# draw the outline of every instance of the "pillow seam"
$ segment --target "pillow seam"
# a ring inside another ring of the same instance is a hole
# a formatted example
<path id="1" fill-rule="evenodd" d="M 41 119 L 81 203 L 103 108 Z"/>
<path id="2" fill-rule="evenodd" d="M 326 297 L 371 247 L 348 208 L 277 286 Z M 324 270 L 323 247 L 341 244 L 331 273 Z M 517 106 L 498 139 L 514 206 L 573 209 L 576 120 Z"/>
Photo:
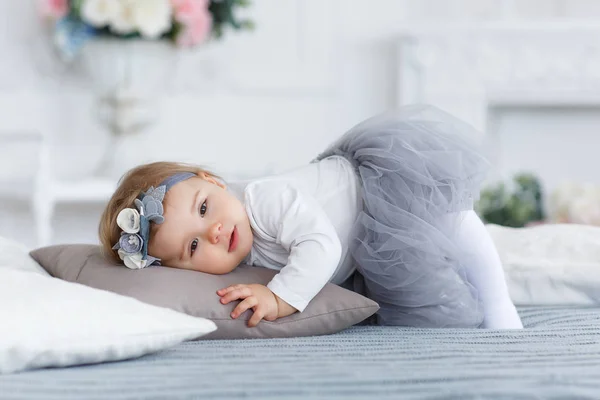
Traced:
<path id="1" fill-rule="evenodd" d="M 79 280 L 79 278 L 82 272 L 88 263 L 90 258 L 91 258 L 91 254 L 88 254 L 85 261 L 82 266 L 75 279 L 76 282 L 80 281 Z"/>
<path id="2" fill-rule="evenodd" d="M 57 257 L 54 259 L 57 260 L 61 259 L 62 255 L 66 250 L 66 247 L 62 247 L 59 251 Z M 53 277 L 61 279 L 56 273 L 51 273 L 53 274 L 49 274 Z"/>

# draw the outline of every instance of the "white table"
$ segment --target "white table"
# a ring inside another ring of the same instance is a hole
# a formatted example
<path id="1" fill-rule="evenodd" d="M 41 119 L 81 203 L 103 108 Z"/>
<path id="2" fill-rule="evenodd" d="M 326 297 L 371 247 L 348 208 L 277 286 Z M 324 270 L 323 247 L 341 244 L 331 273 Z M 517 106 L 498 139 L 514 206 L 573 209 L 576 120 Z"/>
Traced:
<path id="1" fill-rule="evenodd" d="M 34 132 L 14 131 L 16 132 L 0 132 L 0 149 L 7 150 L 13 144 L 21 145 L 25 144 L 28 152 L 33 151 L 37 153 L 37 164 L 34 169 L 34 175 L 29 179 L 15 179 L 5 178 L 0 180 L 0 197 L 30 202 L 35 226 L 37 247 L 50 245 L 52 236 L 52 220 L 56 205 L 60 203 L 104 203 L 109 199 L 116 187 L 115 179 L 99 178 L 86 178 L 85 180 L 73 181 L 60 180 L 53 175 L 50 160 L 50 152 L 47 139 L 42 133 Z"/>

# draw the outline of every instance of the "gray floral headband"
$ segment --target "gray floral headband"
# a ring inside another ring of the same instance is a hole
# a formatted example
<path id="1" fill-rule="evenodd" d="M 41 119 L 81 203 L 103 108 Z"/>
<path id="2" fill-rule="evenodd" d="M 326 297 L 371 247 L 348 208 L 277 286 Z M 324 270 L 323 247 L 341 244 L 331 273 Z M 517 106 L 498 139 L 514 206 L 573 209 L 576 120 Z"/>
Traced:
<path id="1" fill-rule="evenodd" d="M 111 248 L 118 251 L 119 256 L 126 266 L 131 269 L 141 269 L 153 265 L 160 265 L 161 260 L 148 254 L 148 245 L 150 229 L 150 221 L 161 225 L 164 221 L 163 213 L 164 211 L 162 202 L 166 193 L 171 187 L 180 182 L 196 176 L 194 173 L 185 172 L 172 175 L 159 184 L 156 188 L 150 187 L 146 192 L 142 192 L 135 201 L 136 208 L 125 208 L 117 215 L 117 224 L 122 230 L 119 241 Z"/>

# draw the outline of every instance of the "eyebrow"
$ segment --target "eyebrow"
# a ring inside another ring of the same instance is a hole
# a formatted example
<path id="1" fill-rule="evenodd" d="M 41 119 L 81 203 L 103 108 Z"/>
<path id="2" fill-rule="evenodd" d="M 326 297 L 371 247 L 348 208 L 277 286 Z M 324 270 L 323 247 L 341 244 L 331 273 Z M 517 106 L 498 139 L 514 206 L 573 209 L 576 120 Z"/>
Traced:
<path id="1" fill-rule="evenodd" d="M 193 214 L 195 210 L 195 205 L 197 204 L 199 195 L 200 195 L 201 190 L 198 190 L 195 196 L 194 197 L 193 202 L 191 208 L 191 213 Z"/>

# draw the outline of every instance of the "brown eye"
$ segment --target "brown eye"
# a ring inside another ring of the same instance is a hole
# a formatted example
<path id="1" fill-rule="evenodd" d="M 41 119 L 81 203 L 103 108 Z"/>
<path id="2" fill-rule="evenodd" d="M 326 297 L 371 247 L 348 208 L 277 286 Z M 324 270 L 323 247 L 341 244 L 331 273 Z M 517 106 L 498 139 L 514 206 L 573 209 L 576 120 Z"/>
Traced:
<path id="1" fill-rule="evenodd" d="M 193 254 L 196 249 L 198 245 L 198 239 L 194 239 L 191 244 L 191 248 L 190 251 L 192 255 L 193 255 Z"/>
<path id="2" fill-rule="evenodd" d="M 205 200 L 200 207 L 199 210 L 199 212 L 200 216 L 204 216 L 207 210 L 207 205 Z"/>

